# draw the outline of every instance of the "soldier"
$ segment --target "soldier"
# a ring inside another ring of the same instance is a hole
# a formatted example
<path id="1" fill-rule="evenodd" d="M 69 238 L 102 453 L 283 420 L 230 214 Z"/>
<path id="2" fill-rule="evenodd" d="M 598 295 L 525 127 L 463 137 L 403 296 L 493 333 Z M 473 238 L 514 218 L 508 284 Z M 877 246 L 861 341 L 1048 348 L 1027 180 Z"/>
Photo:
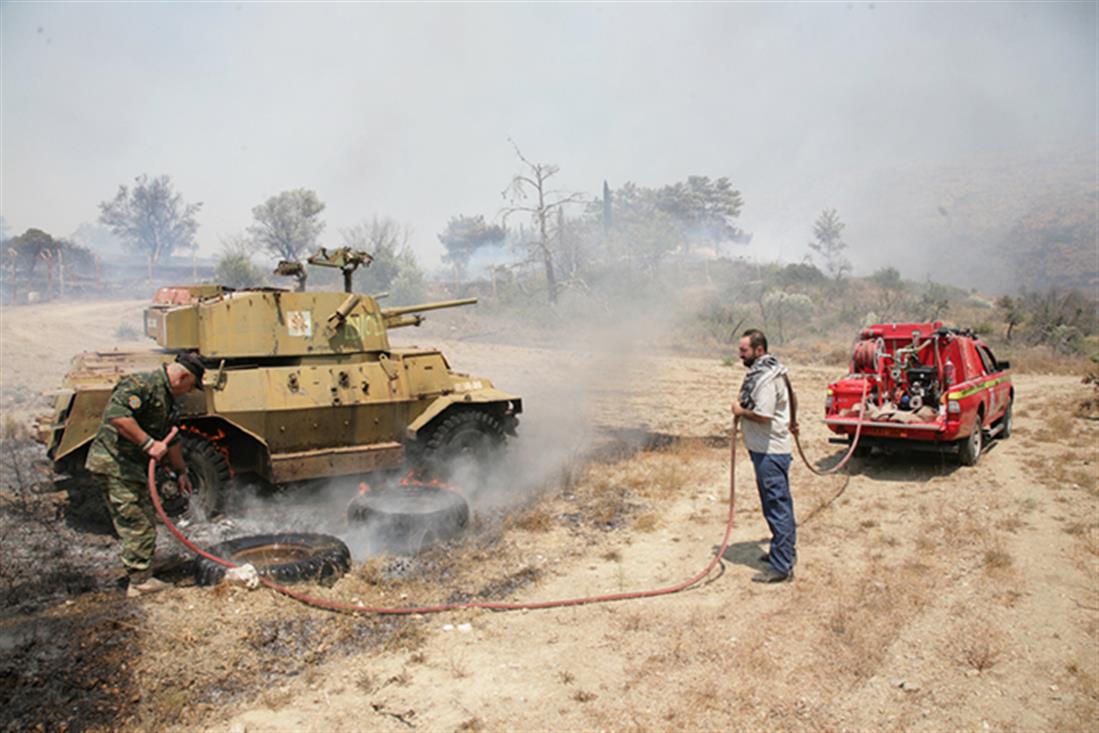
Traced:
<path id="1" fill-rule="evenodd" d="M 205 367 L 196 353 L 180 353 L 174 362 L 165 364 L 153 371 L 129 375 L 123 378 L 113 390 L 103 414 L 103 421 L 89 450 L 85 468 L 97 475 L 106 495 L 113 524 L 123 544 L 121 558 L 128 578 L 127 597 L 135 597 L 161 590 L 169 585 L 152 576 L 151 566 L 155 551 L 156 530 L 155 515 L 147 485 L 147 467 L 149 458 L 161 461 L 166 455 L 177 474 L 180 490 L 189 495 L 191 486 L 178 437 L 169 444 L 164 441 L 178 415 L 175 400 L 196 388 L 201 390 Z"/>

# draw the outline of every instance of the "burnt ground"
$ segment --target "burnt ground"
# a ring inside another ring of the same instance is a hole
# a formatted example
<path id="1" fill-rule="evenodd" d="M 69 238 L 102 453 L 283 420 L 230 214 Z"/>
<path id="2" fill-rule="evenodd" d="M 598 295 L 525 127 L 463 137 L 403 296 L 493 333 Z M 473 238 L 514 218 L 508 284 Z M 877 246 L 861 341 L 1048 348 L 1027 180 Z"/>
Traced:
<path id="1" fill-rule="evenodd" d="M 180 586 L 148 599 L 129 601 L 114 587 L 117 548 L 96 495 L 49 481 L 38 448 L 14 439 L 0 450 L 0 730 L 266 730 L 691 729 L 944 731 L 1091 731 L 1099 713 L 1099 453 L 1099 425 L 1065 410 L 1086 395 L 1078 377 L 1017 373 L 1016 435 L 993 445 L 977 467 L 958 468 L 951 460 L 897 455 L 855 460 L 847 479 L 818 479 L 795 463 L 792 478 L 800 525 L 798 582 L 763 589 L 749 581 L 767 539 L 746 458 L 737 460 L 737 521 L 722 575 L 689 592 L 641 601 L 526 613 L 455 612 L 420 618 L 357 617 L 320 612 L 264 591 Z M 583 351 L 452 342 L 441 344 L 451 363 L 523 395 L 527 412 L 516 444 L 535 483 L 525 502 L 478 509 L 465 536 L 414 558 L 357 557 L 351 572 L 330 587 L 309 586 L 319 596 L 385 607 L 472 598 L 526 601 L 652 588 L 690 577 L 708 560 L 724 526 L 729 447 L 718 438 L 728 426 L 728 399 L 742 373 L 715 360 L 644 352 L 601 359 Z M 73 332 L 73 349 L 106 347 L 122 315 L 116 304 L 59 304 L 1 323 L 0 403 L 9 440 L 8 420 L 29 418 L 49 405 L 38 393 L 57 387 L 70 359 L 40 334 Z M 203 541 L 273 526 L 335 527 L 350 486 L 327 491 L 244 495 L 257 501 L 238 527 L 191 527 Z M 806 405 L 819 398 L 836 369 L 793 364 L 793 380 Z M 593 453 L 583 424 L 604 425 L 641 438 Z M 835 460 L 824 426 L 807 420 L 802 429 L 811 458 Z M 159 546 L 170 560 L 178 552 L 166 536 Z M 538 432 L 556 407 L 562 421 Z M 310 505 L 323 493 L 328 499 L 310 516 Z M 552 448 L 555 461 L 532 468 Z"/>
<path id="2" fill-rule="evenodd" d="M 145 612 L 147 600 L 127 600 L 117 559 L 119 546 L 101 493 L 88 476 L 54 476 L 41 446 L 22 437 L 0 441 L 4 486 L 0 496 L 0 589 L 0 730 L 97 730 L 158 725 L 167 721 L 198 720 L 218 707 L 263 695 L 279 681 L 303 675 L 330 658 L 362 653 L 365 648 L 416 647 L 421 622 L 395 618 L 370 619 L 341 617 L 289 605 L 234 631 L 229 660 L 201 669 L 158 670 L 155 675 L 139 675 L 140 660 L 158 623 Z M 597 497 L 578 495 L 565 485 L 553 510 L 504 508 L 479 512 L 457 543 L 471 566 L 490 562 L 500 551 L 501 538 L 511 527 L 543 529 L 556 524 L 591 545 L 597 535 L 625 530 L 641 506 L 626 487 L 609 487 Z M 348 527 L 336 511 L 322 517 L 304 510 L 317 504 L 317 490 L 327 497 L 321 505 L 341 506 L 357 484 L 357 479 L 323 485 L 307 485 L 275 488 L 238 482 L 233 507 L 248 518 L 189 527 L 186 532 L 202 546 L 233 536 L 283 530 L 325 531 L 348 536 Z M 369 589 L 405 585 L 437 589 L 437 601 L 451 603 L 506 597 L 539 581 L 544 571 L 532 565 L 469 577 L 450 562 L 451 543 L 411 557 L 369 556 L 354 573 Z M 642 430 L 608 431 L 582 460 L 585 465 L 614 465 L 642 451 L 672 446 L 674 436 Z M 159 527 L 157 574 L 182 589 L 193 587 L 191 555 Z M 192 632 L 176 629 L 170 638 L 193 643 Z M 221 586 L 197 605 L 232 592 Z M 210 623 L 206 619 L 195 622 L 195 634 Z M 471 588 L 444 593 L 442 588 Z"/>

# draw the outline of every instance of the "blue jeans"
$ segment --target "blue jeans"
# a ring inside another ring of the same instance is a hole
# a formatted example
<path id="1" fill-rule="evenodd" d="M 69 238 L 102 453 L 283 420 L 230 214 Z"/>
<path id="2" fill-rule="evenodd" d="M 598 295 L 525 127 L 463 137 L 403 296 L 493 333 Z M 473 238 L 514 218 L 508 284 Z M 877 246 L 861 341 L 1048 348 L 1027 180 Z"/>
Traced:
<path id="1" fill-rule="evenodd" d="M 755 469 L 756 481 L 763 513 L 772 534 L 769 557 L 769 562 L 773 569 L 784 574 L 791 572 L 796 562 L 796 525 L 792 497 L 789 487 L 788 473 L 791 462 L 791 454 L 763 454 L 749 451 Z"/>

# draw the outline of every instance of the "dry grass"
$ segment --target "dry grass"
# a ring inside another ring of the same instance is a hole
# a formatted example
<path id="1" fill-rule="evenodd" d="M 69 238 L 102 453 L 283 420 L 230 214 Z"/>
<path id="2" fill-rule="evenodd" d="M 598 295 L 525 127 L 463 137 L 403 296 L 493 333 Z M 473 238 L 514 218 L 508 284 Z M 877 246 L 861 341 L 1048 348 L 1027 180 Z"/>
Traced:
<path id="1" fill-rule="evenodd" d="M 1007 552 L 1001 549 L 995 548 L 985 550 L 983 561 L 983 567 L 988 571 L 993 573 L 1003 571 L 1011 567 L 1014 561 L 1013 557 Z"/>
<path id="2" fill-rule="evenodd" d="M 509 524 L 524 531 L 544 533 L 550 531 L 556 524 L 555 518 L 549 508 L 543 505 L 536 505 L 518 514 Z"/>
<path id="3" fill-rule="evenodd" d="M 958 637 L 955 642 L 957 646 L 957 660 L 964 668 L 984 672 L 992 668 L 1000 659 L 1003 653 L 1003 647 L 1004 643 L 999 633 L 993 629 L 986 626 L 979 629 L 975 628 L 967 628 L 958 633 Z"/>
<path id="4" fill-rule="evenodd" d="M 1011 513 L 997 520 L 995 524 L 996 528 L 1013 534 L 1017 533 L 1027 525 L 1021 518 L 1018 513 Z"/>
<path id="5" fill-rule="evenodd" d="M 1048 411 L 1043 413 L 1039 429 L 1033 434 L 1033 439 L 1039 442 L 1059 444 L 1063 443 L 1066 437 L 1071 435 L 1074 428 L 1075 418 L 1068 414 L 1061 412 L 1049 413 Z"/>
<path id="6" fill-rule="evenodd" d="M 1068 489 L 1081 490 L 1094 497 L 1099 497 L 1099 471 L 1094 463 L 1081 461 L 1081 450 L 1064 452 L 1053 456 L 1036 454 L 1025 461 L 1025 465 L 1031 472 L 1036 481 L 1052 489 L 1059 490 Z M 1059 442 L 1064 444 L 1063 437 Z M 1088 447 L 1089 452 L 1095 449 Z"/>
<path id="7" fill-rule="evenodd" d="M 452 652 L 448 657 L 446 661 L 446 668 L 455 679 L 463 679 L 469 677 L 470 672 L 463 656 L 456 652 Z"/>
<path id="8" fill-rule="evenodd" d="M 659 525 L 659 516 L 654 513 L 650 512 L 642 514 L 635 518 L 632 527 L 634 531 L 646 533 L 653 532 Z"/>

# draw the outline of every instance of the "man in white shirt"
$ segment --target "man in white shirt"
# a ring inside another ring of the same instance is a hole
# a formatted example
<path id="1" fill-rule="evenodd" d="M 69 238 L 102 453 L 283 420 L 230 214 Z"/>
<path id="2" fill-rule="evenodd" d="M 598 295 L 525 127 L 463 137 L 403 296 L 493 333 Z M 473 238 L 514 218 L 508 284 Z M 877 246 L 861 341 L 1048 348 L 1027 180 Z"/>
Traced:
<path id="1" fill-rule="evenodd" d="M 791 460 L 791 434 L 797 434 L 797 424 L 790 425 L 791 396 L 784 376 L 787 370 L 775 357 L 767 353 L 766 336 L 756 328 L 744 332 L 739 344 L 739 356 L 749 370 L 732 410 L 739 422 L 747 449 L 753 462 L 763 513 L 772 534 L 770 549 L 765 558 L 769 567 L 751 578 L 754 582 L 771 583 L 793 580 L 796 561 L 796 524 L 788 477 Z"/>

